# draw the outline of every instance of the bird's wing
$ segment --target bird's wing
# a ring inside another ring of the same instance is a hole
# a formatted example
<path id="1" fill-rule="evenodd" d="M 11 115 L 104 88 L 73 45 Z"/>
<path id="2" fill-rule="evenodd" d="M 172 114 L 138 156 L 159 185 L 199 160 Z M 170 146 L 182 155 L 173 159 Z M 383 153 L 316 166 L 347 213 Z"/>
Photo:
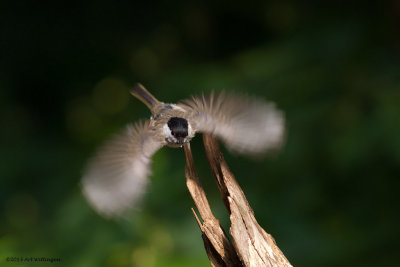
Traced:
<path id="1" fill-rule="evenodd" d="M 137 205 L 144 195 L 148 182 L 148 177 L 150 173 L 150 165 L 152 156 L 162 145 L 151 137 L 149 133 L 149 122 L 145 121 L 134 125 L 127 125 L 125 129 L 119 134 L 110 139 L 98 152 L 89 163 L 82 180 L 82 188 L 83 192 L 91 206 L 101 214 L 106 217 L 117 217 L 123 215 L 126 210 Z"/>
<path id="2" fill-rule="evenodd" d="M 271 149 L 279 148 L 283 142 L 285 129 L 283 112 L 276 108 L 274 103 L 265 101 L 245 95 L 239 94 L 229 94 L 222 92 L 218 94 L 212 93 L 207 96 L 196 96 L 182 102 L 178 105 L 191 113 L 190 117 L 196 131 L 210 133 L 222 139 L 229 148 L 240 153 L 249 154 L 257 154 L 262 153 Z"/>

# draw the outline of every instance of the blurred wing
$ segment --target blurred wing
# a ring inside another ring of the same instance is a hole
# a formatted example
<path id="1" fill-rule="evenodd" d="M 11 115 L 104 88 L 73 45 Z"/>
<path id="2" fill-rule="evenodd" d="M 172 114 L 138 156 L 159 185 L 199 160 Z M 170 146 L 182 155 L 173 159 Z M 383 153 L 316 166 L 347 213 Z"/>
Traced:
<path id="1" fill-rule="evenodd" d="M 218 94 L 211 93 L 209 96 L 200 96 L 181 102 L 180 106 L 191 112 L 192 119 L 196 131 L 210 133 L 215 135 L 224 141 L 228 148 L 241 153 L 248 154 L 255 154 L 262 153 L 270 149 L 274 149 L 278 148 L 282 145 L 284 137 L 284 116 L 283 112 L 277 109 L 274 103 L 263 101 L 246 95 L 236 94 L 227 94 L 223 92 Z"/>
<path id="2" fill-rule="evenodd" d="M 123 132 L 115 136 L 106 143 L 90 161 L 82 180 L 82 187 L 83 193 L 92 207 L 105 217 L 121 216 L 125 211 L 134 206 L 141 200 L 145 192 L 150 172 L 150 167 L 151 157 L 161 146 L 161 144 L 152 139 L 149 134 L 149 121 L 133 125 L 128 125 Z"/>

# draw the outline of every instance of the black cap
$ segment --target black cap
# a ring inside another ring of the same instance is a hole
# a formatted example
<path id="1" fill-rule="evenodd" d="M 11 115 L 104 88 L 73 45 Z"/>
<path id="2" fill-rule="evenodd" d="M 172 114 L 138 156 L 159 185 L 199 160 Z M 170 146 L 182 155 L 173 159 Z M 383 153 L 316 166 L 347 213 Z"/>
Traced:
<path id="1" fill-rule="evenodd" d="M 178 140 L 181 145 L 183 143 L 183 139 L 188 136 L 188 123 L 186 119 L 178 117 L 173 117 L 169 119 L 168 123 L 167 123 L 172 135 Z"/>

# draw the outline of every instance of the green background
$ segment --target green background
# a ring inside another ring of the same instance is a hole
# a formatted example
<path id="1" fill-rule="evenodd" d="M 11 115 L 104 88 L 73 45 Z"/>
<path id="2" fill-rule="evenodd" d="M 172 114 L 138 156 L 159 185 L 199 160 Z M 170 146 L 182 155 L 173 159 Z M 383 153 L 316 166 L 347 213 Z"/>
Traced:
<path id="1" fill-rule="evenodd" d="M 255 160 L 231 154 L 224 149 L 226 160 L 243 188 L 261 226 L 275 237 L 278 245 L 294 266 L 394 266 L 399 263 L 399 248 L 400 108 L 400 69 L 399 65 L 400 31 L 400 6 L 398 1 L 248 1 L 241 4 L 224 1 L 205 1 L 198 3 L 187 1 L 160 1 L 151 3 L 127 1 L 58 2 L 14 1 L 0 6 L 0 266 L 209 266 L 197 225 L 190 210 L 193 204 L 185 186 L 183 153 L 181 149 L 163 148 L 154 157 L 151 187 L 141 210 L 130 213 L 127 219 L 120 221 L 104 220 L 89 207 L 80 192 L 79 181 L 88 158 L 103 141 L 126 124 L 151 116 L 145 106 L 127 92 L 135 82 L 141 82 L 161 101 L 174 102 L 192 95 L 213 90 L 241 91 L 273 101 L 285 112 L 288 132 L 286 145 L 279 153 Z M 194 158 L 213 210 L 225 228 L 229 229 L 229 220 L 206 162 L 201 140 L 200 135 L 192 141 Z M 9 263 L 6 257 L 32 257 L 60 258 L 62 263 Z"/>

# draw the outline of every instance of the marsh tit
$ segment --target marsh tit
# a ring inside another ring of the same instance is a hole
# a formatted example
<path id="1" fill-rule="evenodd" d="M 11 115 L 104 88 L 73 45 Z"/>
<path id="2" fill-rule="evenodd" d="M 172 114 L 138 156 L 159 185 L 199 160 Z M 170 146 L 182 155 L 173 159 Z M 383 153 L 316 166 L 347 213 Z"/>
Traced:
<path id="1" fill-rule="evenodd" d="M 228 149 L 244 154 L 259 154 L 269 150 L 278 148 L 282 144 L 284 135 L 284 117 L 283 112 L 277 109 L 273 103 L 240 94 L 226 93 L 212 93 L 206 96 L 202 95 L 193 97 L 175 104 L 168 104 L 159 101 L 139 83 L 130 92 L 142 102 L 151 110 L 152 115 L 150 119 L 134 124 L 127 125 L 123 131 L 113 137 L 101 147 L 89 163 L 82 179 L 82 190 L 91 206 L 102 215 L 106 217 L 117 217 L 123 215 L 125 211 L 138 205 L 144 194 L 147 186 L 151 160 L 152 155 L 163 146 L 182 147 L 184 143 L 189 142 L 197 132 L 210 133 L 223 141 Z"/>

